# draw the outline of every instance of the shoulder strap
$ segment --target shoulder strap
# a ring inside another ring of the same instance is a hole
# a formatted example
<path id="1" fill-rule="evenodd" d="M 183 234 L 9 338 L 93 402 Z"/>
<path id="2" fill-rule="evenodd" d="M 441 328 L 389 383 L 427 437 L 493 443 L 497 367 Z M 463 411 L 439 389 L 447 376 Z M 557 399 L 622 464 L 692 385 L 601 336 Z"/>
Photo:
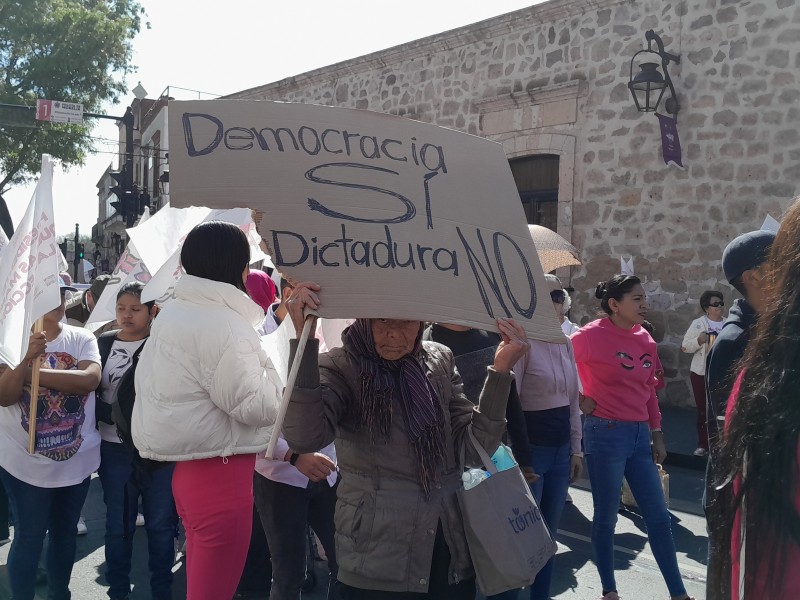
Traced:
<path id="1" fill-rule="evenodd" d="M 146 337 L 143 342 L 135 352 L 132 357 L 132 363 L 135 364 L 138 362 L 138 358 L 145 345 L 147 341 Z"/>
<path id="2" fill-rule="evenodd" d="M 116 341 L 119 330 L 102 333 L 97 339 L 98 346 L 101 358 L 101 366 L 104 368 L 114 342 Z"/>

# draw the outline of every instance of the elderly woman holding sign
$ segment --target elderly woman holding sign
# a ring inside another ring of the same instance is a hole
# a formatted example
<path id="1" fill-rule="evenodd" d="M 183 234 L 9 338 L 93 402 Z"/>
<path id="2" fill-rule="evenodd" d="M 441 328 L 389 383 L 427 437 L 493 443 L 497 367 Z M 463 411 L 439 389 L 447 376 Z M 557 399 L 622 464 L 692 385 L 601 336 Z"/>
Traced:
<path id="1" fill-rule="evenodd" d="M 475 582 L 455 491 L 462 485 L 459 461 L 462 448 L 471 449 L 466 439 L 468 426 L 490 454 L 496 450 L 505 427 L 505 407 L 512 381 L 511 367 L 529 348 L 524 329 L 512 320 L 497 320 L 502 339 L 476 409 L 463 393 L 461 380 L 455 369 L 453 355 L 444 345 L 422 341 L 423 324 L 419 321 L 392 319 L 359 319 L 342 333 L 343 346 L 318 357 L 316 340 L 310 339 L 303 354 L 296 383 L 287 411 L 283 432 L 292 449 L 298 453 L 314 451 L 335 439 L 341 478 L 335 517 L 339 568 L 338 597 L 349 600 L 374 600 L 388 598 L 474 599 Z M 317 286 L 310 284 L 296 287 L 287 305 L 300 338 L 304 308 L 318 308 Z"/>

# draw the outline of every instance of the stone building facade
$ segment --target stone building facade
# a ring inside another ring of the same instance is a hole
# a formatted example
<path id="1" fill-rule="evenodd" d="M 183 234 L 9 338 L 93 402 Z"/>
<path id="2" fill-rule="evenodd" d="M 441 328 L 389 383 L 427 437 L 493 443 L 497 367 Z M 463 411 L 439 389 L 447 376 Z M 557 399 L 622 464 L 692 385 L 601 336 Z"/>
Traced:
<path id="1" fill-rule="evenodd" d="M 402 115 L 484 136 L 502 143 L 512 166 L 521 158 L 545 156 L 557 161 L 557 205 L 553 204 L 556 230 L 580 249 L 584 266 L 560 274 L 575 290 L 573 320 L 588 321 L 598 308 L 593 294 L 596 283 L 619 271 L 620 256 L 633 256 L 637 275 L 645 279 L 660 352 L 668 382 L 663 400 L 673 404 L 692 404 L 688 375 L 689 357 L 680 353 L 680 342 L 691 320 L 700 314 L 698 299 L 706 288 L 724 291 L 727 307 L 736 293 L 722 280 L 720 260 L 723 247 L 736 235 L 759 227 L 768 213 L 778 218 L 800 190 L 800 2 L 796 0 L 554 0 L 525 9 L 235 94 L 233 98 L 281 100 L 359 108 Z M 660 34 L 668 52 L 680 55 L 681 64 L 669 66 L 680 104 L 678 123 L 685 169 L 666 166 L 662 160 L 659 126 L 654 114 L 637 112 L 627 86 L 633 54 L 644 47 L 648 28 Z"/>

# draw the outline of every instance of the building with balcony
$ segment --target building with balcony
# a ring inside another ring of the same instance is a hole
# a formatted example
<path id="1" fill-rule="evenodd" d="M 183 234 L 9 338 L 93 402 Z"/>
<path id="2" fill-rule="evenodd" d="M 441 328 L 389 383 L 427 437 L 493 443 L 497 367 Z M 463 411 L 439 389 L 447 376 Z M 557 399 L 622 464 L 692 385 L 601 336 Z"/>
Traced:
<path id="1" fill-rule="evenodd" d="M 169 98 L 169 87 L 156 99 L 146 98 L 144 89 L 139 86 L 133 91 L 139 95 L 130 106 L 133 116 L 132 182 L 138 189 L 140 197 L 149 197 L 149 209 L 152 214 L 168 202 L 167 137 L 167 109 Z M 97 224 L 92 227 L 92 240 L 95 245 L 94 256 L 100 273 L 112 271 L 128 243 L 127 220 L 111 205 L 120 199 L 110 190 L 118 183 L 112 178 L 112 172 L 118 171 L 126 160 L 126 127 L 119 123 L 119 153 L 116 170 L 110 164 L 97 183 L 99 208 Z M 142 213 L 135 218 L 134 225 L 141 219 Z"/>

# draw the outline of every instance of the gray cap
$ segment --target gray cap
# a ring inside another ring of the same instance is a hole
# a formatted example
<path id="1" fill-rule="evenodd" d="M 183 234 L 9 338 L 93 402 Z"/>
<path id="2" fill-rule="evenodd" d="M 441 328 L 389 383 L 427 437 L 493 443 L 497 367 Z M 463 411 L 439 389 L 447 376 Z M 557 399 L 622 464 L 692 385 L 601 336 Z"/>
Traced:
<path id="1" fill-rule="evenodd" d="M 110 279 L 110 275 L 106 274 L 99 275 L 93 280 L 89 289 L 95 302 L 97 302 L 104 290 L 106 286 Z"/>
<path id="2" fill-rule="evenodd" d="M 725 277 L 730 283 L 746 271 L 759 267 L 766 259 L 775 236 L 774 232 L 763 230 L 757 230 L 740 235 L 730 242 L 724 250 L 722 258 L 722 265 Z"/>

